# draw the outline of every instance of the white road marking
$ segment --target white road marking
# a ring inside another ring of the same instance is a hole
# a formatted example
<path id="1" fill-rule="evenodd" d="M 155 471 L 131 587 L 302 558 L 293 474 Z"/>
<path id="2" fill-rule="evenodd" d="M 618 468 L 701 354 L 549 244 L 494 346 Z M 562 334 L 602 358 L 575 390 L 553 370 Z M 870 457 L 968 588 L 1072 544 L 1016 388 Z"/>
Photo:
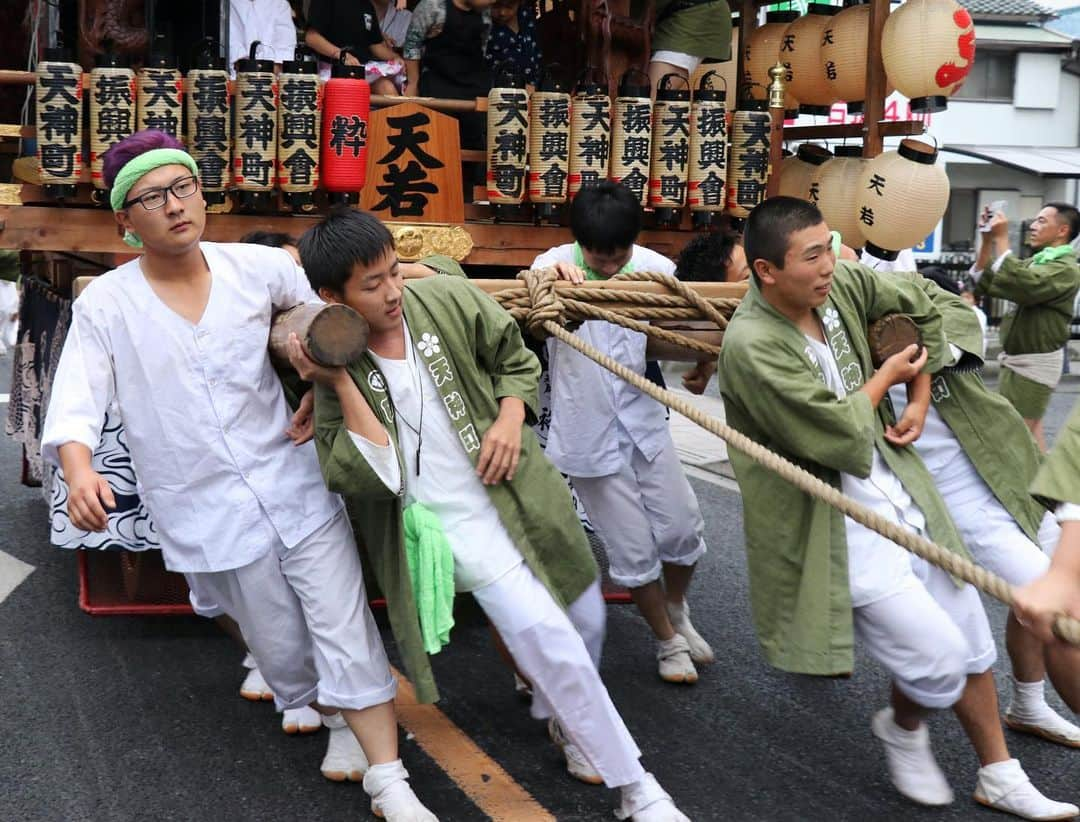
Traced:
<path id="1" fill-rule="evenodd" d="M 0 549 L 0 604 L 35 570 L 34 566 L 27 564 Z"/>

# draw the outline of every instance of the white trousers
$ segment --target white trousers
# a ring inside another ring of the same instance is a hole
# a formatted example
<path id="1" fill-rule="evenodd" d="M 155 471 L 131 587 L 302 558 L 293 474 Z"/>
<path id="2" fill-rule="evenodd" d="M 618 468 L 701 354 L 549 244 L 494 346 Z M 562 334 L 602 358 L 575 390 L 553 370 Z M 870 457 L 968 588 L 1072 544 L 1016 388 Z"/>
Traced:
<path id="1" fill-rule="evenodd" d="M 593 526 L 604 542 L 608 557 L 610 578 L 616 583 L 631 588 L 640 587 L 660 578 L 663 563 L 688 566 L 696 563 L 705 552 L 704 524 L 696 498 L 682 468 L 673 441 L 669 438 L 660 452 L 651 463 L 637 448 L 632 448 L 618 472 L 600 477 L 571 477 L 572 484 Z"/>
<path id="2" fill-rule="evenodd" d="M 241 568 L 218 572 L 194 574 L 193 602 L 216 606 L 238 622 L 246 643 L 273 692 L 278 710 L 300 707 L 316 700 L 328 707 L 359 710 L 393 700 L 397 688 L 380 637 L 367 603 L 358 551 L 346 514 L 343 510 L 314 533 L 289 550 L 278 539 L 264 556 Z"/>
<path id="3" fill-rule="evenodd" d="M 474 596 L 502 638 L 521 672 L 531 683 L 535 700 L 540 699 L 541 712 L 548 711 L 556 717 L 565 733 L 580 750 L 610 788 L 631 784 L 643 778 L 645 772 L 639 761 L 641 754 L 603 685 L 590 650 L 567 614 L 556 603 L 549 592 L 523 562 L 493 583 L 473 591 Z M 597 599 L 603 607 L 598 584 L 590 588 L 580 600 L 590 598 L 574 610 L 592 625 L 591 638 L 596 639 Z M 597 644 L 594 656 L 600 656 Z"/>
<path id="4" fill-rule="evenodd" d="M 950 505 L 950 514 L 968 548 L 977 563 L 1001 577 L 1011 585 L 1025 585 L 1042 576 L 1049 569 L 1050 557 L 1028 537 L 988 488 L 986 498 L 966 505 Z M 1054 522 L 1052 515 L 1047 515 L 1040 529 L 1040 539 L 1045 534 L 1053 540 Z"/>
<path id="5" fill-rule="evenodd" d="M 912 574 L 895 594 L 854 609 L 855 636 L 864 644 L 869 654 L 889 671 L 901 692 L 923 707 L 938 709 L 951 707 L 962 695 L 968 676 L 989 670 L 996 658 L 996 648 L 983 605 L 975 588 L 969 584 L 958 588 L 947 573 L 911 554 Z"/>

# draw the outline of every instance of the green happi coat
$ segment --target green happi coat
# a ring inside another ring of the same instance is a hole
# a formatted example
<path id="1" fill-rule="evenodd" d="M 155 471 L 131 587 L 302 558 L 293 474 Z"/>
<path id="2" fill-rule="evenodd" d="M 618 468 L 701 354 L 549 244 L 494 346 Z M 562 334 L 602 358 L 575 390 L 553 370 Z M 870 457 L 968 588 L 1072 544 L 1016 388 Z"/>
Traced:
<path id="1" fill-rule="evenodd" d="M 475 466 L 482 438 L 499 413 L 499 398 L 511 396 L 523 400 L 530 423 L 535 419 L 540 364 L 525 346 L 516 322 L 496 302 L 465 280 L 453 276 L 406 281 L 402 304 L 413 346 L 437 336 L 440 356 L 433 359 L 418 355 L 418 361 L 426 364 L 465 449 Z M 434 702 L 439 696 L 423 643 L 403 542 L 402 498 L 386 487 L 350 440 L 335 391 L 317 385 L 315 410 L 317 451 L 327 486 L 344 497 L 353 527 L 386 601 L 390 622 L 410 678 L 422 702 Z M 598 576 L 598 568 L 562 477 L 546 459 L 530 427 L 523 426 L 520 462 L 513 480 L 486 488 L 508 533 L 530 568 L 563 608 L 578 598 Z M 369 355 L 348 369 L 369 404 L 381 418 L 391 439 L 397 442 L 397 431 L 383 376 Z"/>
<path id="2" fill-rule="evenodd" d="M 1080 283 L 1080 269 L 1075 251 L 1070 249 L 1063 256 L 1038 264 L 1034 258 L 1020 259 L 1013 255 L 1007 255 L 996 273 L 989 266 L 983 270 L 976 288 L 976 294 L 1000 298 L 1016 303 L 1016 308 L 1003 318 L 1000 327 L 1000 339 L 1005 354 L 1045 353 L 1059 350 L 1069 340 L 1069 324 L 1073 315 L 1074 302 Z"/>
<path id="3" fill-rule="evenodd" d="M 889 313 L 906 313 L 918 324 L 929 352 L 927 371 L 939 371 L 947 354 L 940 314 L 920 286 L 898 278 L 884 278 L 862 264 L 838 262 L 829 300 L 817 311 L 850 392 L 841 400 L 827 387 L 802 332 L 766 301 L 754 282 L 725 332 L 718 365 L 728 424 L 839 489 L 842 473 L 868 478 L 875 446 L 924 514 L 931 540 L 969 558 L 925 467 L 912 447 L 896 448 L 883 439 L 884 422 L 892 417 L 884 401 L 875 411 L 867 395 L 857 389 L 873 371 L 865 332 L 869 323 Z M 840 512 L 812 498 L 733 449 L 730 457 L 742 492 L 753 618 L 758 638 L 769 663 L 786 671 L 821 675 L 847 674 L 853 670 L 853 627 L 844 518 Z"/>
<path id="4" fill-rule="evenodd" d="M 1046 509 L 1029 494 L 1028 487 L 1039 468 L 1040 456 L 1038 446 L 1019 413 L 1005 397 L 987 388 L 978 367 L 982 365 L 983 338 L 981 326 L 975 313 L 967 303 L 918 274 L 896 274 L 918 283 L 928 295 L 943 317 L 945 336 L 950 344 L 961 350 L 963 356 L 956 368 L 945 368 L 933 377 L 931 393 L 934 406 L 953 433 L 980 476 L 1029 538 L 1038 544 L 1038 529 Z"/>
<path id="5" fill-rule="evenodd" d="M 1050 504 L 1065 503 L 1080 504 L 1080 403 L 1076 403 L 1064 427 L 1059 433 L 1053 447 L 1045 456 L 1030 489 L 1031 493 Z"/>

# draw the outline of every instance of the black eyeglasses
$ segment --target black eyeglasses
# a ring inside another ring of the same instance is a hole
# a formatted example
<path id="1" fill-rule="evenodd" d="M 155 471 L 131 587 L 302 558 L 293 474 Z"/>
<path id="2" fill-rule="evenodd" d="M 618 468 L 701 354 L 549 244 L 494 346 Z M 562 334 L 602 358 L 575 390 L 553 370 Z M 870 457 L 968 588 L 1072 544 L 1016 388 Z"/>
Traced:
<path id="1" fill-rule="evenodd" d="M 169 191 L 179 199 L 184 199 L 193 195 L 199 189 L 199 179 L 195 176 L 187 176 L 177 180 L 168 186 L 151 189 L 136 197 L 130 199 L 122 203 L 122 208 L 128 208 L 137 203 L 141 205 L 147 211 L 153 211 L 161 208 L 166 204 Z"/>

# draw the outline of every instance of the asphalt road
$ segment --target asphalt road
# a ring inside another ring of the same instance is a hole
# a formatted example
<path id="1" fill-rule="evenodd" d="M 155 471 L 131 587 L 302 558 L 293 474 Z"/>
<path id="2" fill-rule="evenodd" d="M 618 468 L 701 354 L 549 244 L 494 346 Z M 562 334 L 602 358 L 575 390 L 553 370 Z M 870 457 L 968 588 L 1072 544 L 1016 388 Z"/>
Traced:
<path id="1" fill-rule="evenodd" d="M 0 551 L 35 568 L 0 605 L 0 820 L 124 822 L 131 820 L 361 820 L 371 818 L 360 786 L 328 783 L 317 771 L 326 736 L 286 738 L 271 708 L 239 699 L 240 653 L 211 623 L 191 617 L 90 617 L 78 609 L 75 557 L 49 546 L 45 505 L 38 491 L 18 484 L 19 445 L 0 436 Z M 693 820 L 958 820 L 995 818 L 970 800 L 977 764 L 954 718 L 945 712 L 931 719 L 934 749 L 959 798 L 951 808 L 931 811 L 914 807 L 896 794 L 887 780 L 882 752 L 868 730 L 871 716 L 886 701 L 887 681 L 881 670 L 861 656 L 851 679 L 820 679 L 782 674 L 763 664 L 750 627 L 739 495 L 728 486 L 693 480 L 705 516 L 710 551 L 700 564 L 691 598 L 696 623 L 720 657 L 693 688 L 659 682 L 645 626 L 630 606 L 611 606 L 602 675 L 644 753 L 644 761 Z M 448 648 L 433 660 L 444 698 L 438 707 L 559 821 L 610 819 L 613 797 L 607 790 L 577 783 L 565 774 L 559 755 L 514 693 L 511 676 L 498 659 L 482 620 L 465 611 Z M 1043 791 L 1060 800 L 1080 800 L 1080 753 L 1007 732 L 1011 748 Z M 418 791 L 444 822 L 469 822 L 486 818 L 455 785 L 443 768 L 403 735 L 402 753 Z M 1056 433 L 1080 390 L 1080 378 L 1067 378 L 1054 399 L 1047 428 Z M 7 391 L 10 359 L 0 358 L 0 393 Z M 1005 611 L 992 603 L 988 610 L 1000 634 Z M 999 689 L 1008 673 L 1007 662 L 998 661 Z M 0 553 L 0 574 L 13 567 Z"/>

